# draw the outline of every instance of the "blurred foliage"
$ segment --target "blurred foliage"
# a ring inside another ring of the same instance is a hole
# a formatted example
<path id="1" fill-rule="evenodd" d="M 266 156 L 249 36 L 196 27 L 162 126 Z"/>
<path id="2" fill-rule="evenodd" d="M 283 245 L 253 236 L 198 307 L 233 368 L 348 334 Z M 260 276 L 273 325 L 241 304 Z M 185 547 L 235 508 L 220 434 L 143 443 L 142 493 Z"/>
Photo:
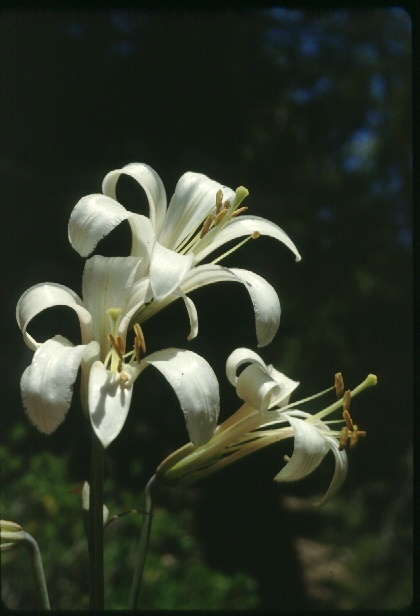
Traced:
<path id="1" fill-rule="evenodd" d="M 22 452 L 17 453 L 16 449 L 27 437 L 28 427 L 17 423 L 9 435 L 9 449 L 0 446 L 0 462 L 2 470 L 2 484 L 1 511 L 5 519 L 20 520 L 25 530 L 36 539 L 41 550 L 52 609 L 88 609 L 88 556 L 82 521 L 80 495 L 69 492 L 76 487 L 69 478 L 66 460 L 46 452 L 41 452 L 27 459 Z M 143 608 L 166 609 L 188 608 L 194 610 L 203 606 L 203 598 L 210 609 L 242 609 L 257 606 L 256 582 L 243 573 L 227 576 L 209 567 L 203 560 L 198 543 L 194 537 L 193 518 L 190 499 L 186 499 L 180 510 L 169 512 L 160 506 L 154 511 L 153 531 L 149 549 L 142 601 Z M 141 514 L 129 514 L 111 522 L 105 529 L 105 571 L 106 605 L 108 609 L 125 609 L 127 606 L 141 525 Z M 2 599 L 7 608 L 32 610 L 38 606 L 28 558 L 24 550 L 16 550 L 2 554 Z M 105 488 L 105 501 L 110 511 L 110 516 L 133 509 L 133 494 L 118 488 L 113 481 L 107 480 Z M 141 511 L 141 495 L 136 505 Z M 16 453 L 11 458 L 10 449 Z"/>
<path id="2" fill-rule="evenodd" d="M 274 448 L 204 481 L 196 491 L 161 495 L 146 575 L 145 603 L 186 607 L 196 600 L 193 592 L 201 567 L 210 567 L 200 582 L 206 608 L 212 601 L 250 608 L 258 592 L 258 607 L 276 609 L 351 607 L 398 608 L 411 602 L 411 472 L 413 362 L 412 257 L 412 51 L 410 14 L 397 7 L 356 10 L 293 10 L 280 7 L 262 11 L 10 10 L 0 16 L 0 71 L 5 87 L 1 97 L 3 150 L 0 158 L 5 236 L 3 323 L 12 323 L 16 301 L 28 286 L 46 280 L 60 282 L 79 292 L 82 262 L 65 240 L 69 212 L 81 196 L 98 191 L 105 173 L 131 161 L 145 161 L 158 171 L 170 196 L 180 175 L 188 170 L 200 171 L 232 187 L 248 186 L 250 212 L 274 220 L 292 237 L 303 256 L 297 265 L 285 249 L 264 237 L 227 257 L 226 264 L 256 270 L 278 290 L 283 312 L 275 343 L 260 351 L 265 359 L 300 383 L 298 396 L 303 397 L 326 387 L 339 369 L 351 388 L 371 372 L 378 374 L 378 387 L 355 402 L 352 415 L 368 436 L 350 457 L 350 472 L 340 497 L 320 511 L 288 510 L 288 500 L 324 490 L 333 471 L 327 461 L 307 482 L 279 487 L 271 483 L 286 450 Z M 20 430 L 21 404 L 17 383 L 32 354 L 24 349 L 17 326 L 3 329 L 2 373 L 5 378 L 2 431 L 7 460 L 3 468 L 3 509 L 17 515 L 16 521 L 48 535 L 41 545 L 57 603 L 67 585 L 67 570 L 54 562 L 59 549 L 47 549 L 54 535 L 70 561 L 84 563 L 74 495 L 64 496 L 55 488 L 59 475 L 76 484 L 88 475 L 88 431 L 75 399 L 63 426 L 48 439 L 28 428 L 18 445 L 13 430 Z M 107 452 L 110 503 L 127 509 L 163 457 L 186 440 L 186 431 L 173 392 L 150 370 L 136 382 L 132 408 L 122 434 Z M 170 346 L 187 347 L 207 357 L 221 382 L 222 420 L 237 408 L 237 398 L 223 376 L 226 357 L 236 346 L 256 347 L 252 310 L 244 289 L 213 285 L 193 293 L 200 320 L 199 338 L 187 344 L 187 321 L 183 307 L 174 304 L 144 325 L 149 351 Z M 59 332 L 77 342 L 76 320 L 65 311 L 51 311 L 33 322 L 33 331 L 43 339 Z M 308 558 L 324 545 L 343 558 L 339 575 L 320 583 Z M 128 232 L 123 224 L 101 248 L 102 254 L 128 253 Z M 144 197 L 128 182 L 119 187 L 119 199 L 133 211 L 144 211 Z M 106 532 L 119 532 L 131 542 L 140 520 L 123 517 Z M 189 551 L 173 538 L 173 552 L 162 545 L 179 524 L 194 546 Z M 22 576 L 5 576 L 7 594 L 18 600 Z M 85 588 L 86 564 L 74 567 L 73 590 Z M 109 574 L 119 579 L 114 543 L 109 542 Z M 13 566 L 24 566 L 22 555 L 11 553 L 2 569 Z M 44 491 L 36 496 L 35 474 Z"/>

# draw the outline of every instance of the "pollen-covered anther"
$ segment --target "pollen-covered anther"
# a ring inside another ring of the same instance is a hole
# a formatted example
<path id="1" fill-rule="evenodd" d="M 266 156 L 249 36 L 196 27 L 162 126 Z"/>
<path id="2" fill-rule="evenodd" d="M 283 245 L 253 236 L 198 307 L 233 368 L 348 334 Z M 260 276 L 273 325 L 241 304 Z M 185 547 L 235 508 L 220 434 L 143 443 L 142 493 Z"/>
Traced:
<path id="1" fill-rule="evenodd" d="M 216 226 L 222 221 L 226 214 L 228 210 L 228 208 L 224 207 L 224 209 L 220 210 L 215 217 L 213 222 L 214 226 Z"/>
<path id="2" fill-rule="evenodd" d="M 248 206 L 244 206 L 242 207 L 237 209 L 231 216 L 231 218 L 233 218 L 241 214 L 249 209 Z"/>
<path id="3" fill-rule="evenodd" d="M 340 372 L 335 374 L 335 389 L 337 398 L 341 398 L 343 396 L 344 392 L 344 383 L 343 378 L 341 373 Z"/>
<path id="4" fill-rule="evenodd" d="M 254 231 L 251 236 L 252 239 L 257 239 L 260 237 L 261 233 L 258 231 Z"/>
<path id="5" fill-rule="evenodd" d="M 140 348 L 145 355 L 146 353 L 146 347 L 145 338 L 142 330 L 139 324 L 135 323 L 133 328 L 136 335 L 136 339 L 138 339 Z"/>
<path id="6" fill-rule="evenodd" d="M 354 426 L 350 415 L 348 411 L 344 409 L 343 413 L 343 417 L 346 423 L 347 427 L 350 431 L 352 431 L 354 430 Z"/>
<path id="7" fill-rule="evenodd" d="M 215 219 L 215 217 L 211 214 L 210 214 L 205 221 L 201 230 L 199 238 L 202 239 L 208 232 L 210 228 L 212 223 Z"/>
<path id="8" fill-rule="evenodd" d="M 221 189 L 219 189 L 216 193 L 216 201 L 215 205 L 216 209 L 216 213 L 217 215 L 222 208 L 223 206 L 223 193 Z"/>
<path id="9" fill-rule="evenodd" d="M 352 448 L 357 444 L 359 436 L 360 437 L 365 437 L 366 435 L 366 431 L 362 431 L 358 430 L 358 426 L 354 424 L 354 430 L 351 432 L 350 437 L 350 447 Z"/>
<path id="10" fill-rule="evenodd" d="M 121 350 L 120 345 L 121 343 L 117 340 L 119 339 L 123 340 L 119 336 L 116 340 L 112 333 L 108 333 L 108 337 L 113 348 L 117 354 L 120 360 L 123 360 L 123 353 Z"/>
<path id="11" fill-rule="evenodd" d="M 349 435 L 349 428 L 347 427 L 343 427 L 340 432 L 339 451 L 340 451 L 344 450 L 347 444 L 348 439 Z"/>
<path id="12" fill-rule="evenodd" d="M 118 336 L 116 340 L 120 351 L 121 355 L 124 356 L 125 350 L 125 343 L 122 337 L 120 336 Z"/>
<path id="13" fill-rule="evenodd" d="M 343 397 L 343 411 L 349 411 L 350 404 L 351 398 L 351 394 L 350 390 L 346 390 Z"/>

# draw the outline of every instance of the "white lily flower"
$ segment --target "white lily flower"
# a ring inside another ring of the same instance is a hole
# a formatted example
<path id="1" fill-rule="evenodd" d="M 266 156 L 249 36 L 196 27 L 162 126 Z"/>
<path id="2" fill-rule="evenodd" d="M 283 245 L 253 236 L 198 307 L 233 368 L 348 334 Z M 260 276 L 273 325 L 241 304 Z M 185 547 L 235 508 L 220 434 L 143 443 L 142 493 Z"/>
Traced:
<path id="1" fill-rule="evenodd" d="M 132 231 L 131 255 L 141 257 L 141 275 L 149 278 L 153 302 L 142 308 L 141 317 L 143 321 L 168 304 L 180 297 L 184 299 L 190 319 L 191 328 L 189 340 L 198 333 L 197 315 L 194 305 L 186 294 L 198 287 L 221 281 L 234 281 L 243 283 L 249 292 L 255 313 L 258 345 L 263 347 L 272 340 L 278 328 L 280 317 L 280 304 L 276 293 L 271 285 L 252 272 L 240 269 L 225 268 L 216 264 L 247 240 L 264 235 L 268 235 L 284 243 L 295 255 L 297 262 L 301 258 L 295 245 L 281 228 L 269 221 L 257 216 L 241 214 L 248 208 L 239 207 L 249 192 L 242 186 L 235 191 L 214 181 L 199 173 L 188 172 L 181 177 L 168 207 L 164 187 L 158 174 L 149 166 L 141 163 L 133 163 L 107 174 L 103 182 L 103 194 L 93 194 L 83 197 L 76 205 L 71 214 L 69 224 L 69 241 L 82 257 L 91 254 L 99 241 L 124 220 L 128 220 Z M 145 191 L 149 205 L 149 218 L 126 210 L 116 199 L 116 185 L 121 174 L 132 176 Z M 245 236 L 245 240 L 216 259 L 211 264 L 199 265 L 208 256 L 227 242 Z"/>
<path id="2" fill-rule="evenodd" d="M 172 348 L 154 352 L 141 359 L 140 354 L 146 352 L 145 342 L 139 323 L 134 323 L 134 347 L 126 352 L 128 328 L 133 316 L 149 297 L 149 281 L 138 277 L 139 259 L 135 257 L 108 258 L 95 256 L 86 261 L 82 284 L 83 300 L 69 288 L 55 283 L 38 284 L 27 290 L 20 298 L 16 310 L 16 316 L 26 344 L 35 352 L 31 365 L 24 371 L 21 381 L 22 400 L 28 417 L 41 432 L 51 434 L 63 421 L 71 403 L 73 386 L 80 366 L 82 371 L 81 380 L 82 406 L 89 415 L 93 428 L 104 447 L 108 446 L 120 432 L 125 422 L 131 401 L 134 381 L 147 366 L 152 365 L 161 372 L 175 391 L 184 414 L 190 438 L 197 446 L 205 443 L 211 436 L 217 423 L 219 408 L 219 388 L 214 372 L 205 360 L 191 351 Z M 81 331 L 81 344 L 75 346 L 63 336 L 57 335 L 43 343 L 38 342 L 26 331 L 30 321 L 46 308 L 59 305 L 69 306 L 74 309 L 79 319 Z"/>
<path id="3" fill-rule="evenodd" d="M 359 437 L 366 435 L 351 420 L 348 410 L 351 397 L 377 382 L 376 376 L 370 375 L 351 392 L 338 392 L 340 396 L 336 402 L 313 415 L 297 409 L 296 406 L 329 392 L 333 387 L 295 403 L 289 403 L 290 396 L 298 384 L 265 363 L 258 355 L 248 349 L 240 348 L 233 352 L 228 359 L 226 369 L 228 379 L 235 385 L 238 394 L 245 402 L 236 412 L 218 427 L 209 442 L 198 448 L 189 443 L 166 458 L 157 469 L 157 474 L 169 481 L 189 483 L 206 476 L 264 447 L 288 438 L 294 437 L 294 451 L 287 463 L 274 479 L 280 482 L 300 480 L 313 472 L 331 449 L 335 457 L 335 472 L 328 490 L 318 505 L 325 504 L 338 490 L 346 478 L 348 462 L 344 447 L 349 439 L 351 447 L 355 445 Z M 343 420 L 324 421 L 323 418 L 339 408 L 343 408 Z M 328 423 L 345 423 L 341 430 L 330 429 Z M 237 369 L 244 364 L 249 365 L 237 377 Z"/>

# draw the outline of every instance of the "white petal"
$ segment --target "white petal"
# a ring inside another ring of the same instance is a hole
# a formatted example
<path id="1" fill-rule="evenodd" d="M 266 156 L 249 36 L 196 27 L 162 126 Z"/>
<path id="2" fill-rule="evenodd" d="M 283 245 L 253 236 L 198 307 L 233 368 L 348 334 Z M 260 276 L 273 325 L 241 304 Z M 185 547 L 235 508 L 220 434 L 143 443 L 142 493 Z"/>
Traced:
<path id="1" fill-rule="evenodd" d="M 177 295 L 183 299 L 188 314 L 190 325 L 190 332 L 187 338 L 188 340 L 192 340 L 197 336 L 198 332 L 198 317 L 196 308 L 194 302 L 185 294 L 178 290 L 179 291 L 175 291 L 175 295 Z"/>
<path id="2" fill-rule="evenodd" d="M 131 213 L 115 200 L 100 194 L 92 194 L 84 197 L 78 202 L 71 213 L 68 228 L 68 234 L 69 240 L 74 249 L 82 256 L 85 257 L 92 253 L 99 241 L 113 230 L 116 226 L 129 217 Z"/>
<path id="3" fill-rule="evenodd" d="M 232 203 L 235 196 L 235 192 L 202 174 L 187 171 L 179 180 L 167 211 L 163 227 L 159 236 L 159 242 L 166 247 L 175 249 L 183 239 L 203 221 L 216 203 L 216 194 L 220 188 L 223 193 L 223 202 L 227 199 Z"/>
<path id="4" fill-rule="evenodd" d="M 294 417 L 289 414 L 285 414 L 294 432 L 294 450 L 291 459 L 281 471 L 275 476 L 275 480 L 281 482 L 295 481 L 304 478 L 315 470 L 319 465 L 329 450 L 329 446 L 325 438 L 321 435 L 316 427 L 311 422 Z"/>
<path id="5" fill-rule="evenodd" d="M 90 373 L 88 395 L 90 417 L 92 426 L 103 446 L 105 448 L 117 437 L 124 425 L 130 406 L 132 396 L 133 384 L 131 380 L 128 385 L 120 385 L 120 374 L 106 370 L 102 362 L 98 361 L 92 365 Z"/>
<path id="6" fill-rule="evenodd" d="M 227 242 L 245 236 L 249 236 L 257 231 L 262 235 L 266 235 L 274 238 L 285 244 L 295 255 L 297 261 L 301 260 L 300 255 L 295 245 L 286 233 L 279 227 L 275 224 L 261 217 L 244 215 L 231 219 L 221 231 L 217 234 L 212 242 L 196 255 L 196 263 L 201 261 L 215 250 Z"/>
<path id="7" fill-rule="evenodd" d="M 88 402 L 88 388 L 90 372 L 92 366 L 94 362 L 100 359 L 100 346 L 98 342 L 93 341 L 85 347 L 81 364 L 80 396 L 82 409 L 86 417 L 89 417 Z"/>
<path id="8" fill-rule="evenodd" d="M 18 302 L 16 309 L 16 318 L 19 326 L 22 331 L 25 343 L 32 349 L 36 350 L 40 344 L 26 331 L 29 323 L 37 314 L 48 308 L 61 305 L 68 306 L 74 309 L 78 316 L 81 327 L 82 338 L 82 342 L 86 343 L 90 341 L 92 337 L 92 319 L 90 314 L 83 305 L 82 301 L 77 294 L 67 287 L 56 283 L 40 283 L 30 288 L 23 293 Z"/>
<path id="9" fill-rule="evenodd" d="M 237 386 L 238 380 L 237 372 L 240 367 L 245 364 L 256 364 L 263 368 L 261 369 L 267 370 L 267 366 L 260 356 L 252 350 L 242 347 L 241 347 L 234 350 L 229 356 L 226 363 L 226 375 L 231 384 L 235 387 Z"/>
<path id="10" fill-rule="evenodd" d="M 265 413 L 272 405 L 272 400 L 280 398 L 282 393 L 281 386 L 276 383 L 268 374 L 266 370 L 253 363 L 242 371 L 238 378 L 237 389 L 237 393 L 240 398 L 249 404 L 252 408 L 259 409 L 261 413 Z"/>
<path id="11" fill-rule="evenodd" d="M 250 296 L 254 309 L 255 316 L 256 334 L 259 348 L 265 346 L 272 341 L 279 327 L 280 317 L 281 312 L 279 299 L 275 290 L 265 279 L 251 271 L 237 268 L 229 268 L 244 284 Z"/>
<path id="12" fill-rule="evenodd" d="M 347 475 L 348 463 L 347 455 L 345 450 L 339 451 L 337 440 L 332 437 L 327 437 L 327 441 L 335 457 L 335 468 L 333 478 L 326 493 L 320 501 L 315 504 L 318 506 L 322 506 L 336 494 L 344 482 Z"/>
<path id="13" fill-rule="evenodd" d="M 213 283 L 227 281 L 239 282 L 243 283 L 250 296 L 254 309 L 257 340 L 260 347 L 267 345 L 273 338 L 278 328 L 280 319 L 280 303 L 276 292 L 272 286 L 263 278 L 251 271 L 237 268 L 226 268 L 218 265 L 208 264 L 196 266 L 191 269 L 186 276 L 180 287 L 184 293 L 188 293 L 197 288 Z"/>
<path id="14" fill-rule="evenodd" d="M 267 344 L 275 333 L 277 329 L 280 317 L 280 304 L 276 293 L 271 285 L 258 275 L 248 271 L 235 268 L 228 269 L 218 265 L 206 264 L 191 268 L 179 286 L 181 291 L 186 294 L 200 287 L 218 282 L 238 282 L 244 284 L 253 302 L 256 319 L 257 339 L 260 347 Z M 154 301 L 143 309 L 141 316 L 143 322 L 178 298 L 173 292 L 158 301 Z"/>
<path id="15" fill-rule="evenodd" d="M 149 355 L 141 362 L 152 365 L 162 373 L 174 390 L 179 400 L 184 415 L 189 436 L 194 445 L 199 446 L 208 442 L 213 434 L 217 424 L 220 405 L 219 388 L 217 379 L 210 365 L 200 356 L 190 351 L 178 349 L 166 349 Z"/>
<path id="16" fill-rule="evenodd" d="M 84 345 L 75 346 L 63 336 L 56 336 L 40 346 L 35 353 L 31 364 L 24 372 L 21 379 L 21 388 L 23 405 L 29 418 L 38 430 L 46 434 L 51 434 L 62 423 L 71 404 L 73 385 L 76 379 L 79 366 L 85 349 Z"/>
<path id="17" fill-rule="evenodd" d="M 128 219 L 132 232 L 132 239 L 131 256 L 141 257 L 141 267 L 142 275 L 148 274 L 150 262 L 151 253 L 156 240 L 156 235 L 150 220 L 144 216 L 137 214 L 132 214 Z"/>
<path id="18" fill-rule="evenodd" d="M 119 169 L 109 172 L 105 177 L 102 185 L 103 193 L 114 199 L 116 198 L 116 184 L 121 174 L 129 175 L 138 182 L 145 192 L 148 200 L 149 206 L 150 219 L 156 233 L 159 233 L 164 221 L 166 210 L 166 193 L 162 182 L 158 174 L 149 166 L 143 163 L 131 163 Z"/>
<path id="19" fill-rule="evenodd" d="M 280 386 L 279 398 L 274 396 L 271 401 L 270 406 L 277 406 L 281 407 L 287 405 L 289 402 L 290 397 L 293 391 L 299 386 L 299 382 L 297 382 L 291 379 L 284 374 L 278 371 L 271 365 L 267 366 L 269 376 L 274 379 Z"/>
<path id="20" fill-rule="evenodd" d="M 86 261 L 82 283 L 84 303 L 89 310 L 93 317 L 93 338 L 101 343 L 101 354 L 109 347 L 108 336 L 110 329 L 109 319 L 106 311 L 111 308 L 121 308 L 123 317 L 131 305 L 132 294 L 131 290 L 135 280 L 139 261 L 138 257 L 105 257 L 96 255 Z M 125 337 L 125 331 L 120 334 Z"/>
<path id="21" fill-rule="evenodd" d="M 187 255 L 182 255 L 162 246 L 159 242 L 155 242 L 151 257 L 150 270 L 150 281 L 155 301 L 160 301 L 172 293 L 175 289 L 179 287 L 190 269 L 194 258 L 193 254 Z"/>

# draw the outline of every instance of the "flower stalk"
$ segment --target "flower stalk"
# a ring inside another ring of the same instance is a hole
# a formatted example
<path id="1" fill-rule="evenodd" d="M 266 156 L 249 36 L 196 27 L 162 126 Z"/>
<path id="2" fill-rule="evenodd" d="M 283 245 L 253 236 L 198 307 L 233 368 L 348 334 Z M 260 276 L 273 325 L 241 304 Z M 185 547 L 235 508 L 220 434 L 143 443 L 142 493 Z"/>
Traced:
<path id="1" fill-rule="evenodd" d="M 135 568 L 130 596 L 129 603 L 129 609 L 137 609 L 140 595 L 143 574 L 146 558 L 151 528 L 153 512 L 152 489 L 156 480 L 156 475 L 153 475 L 146 486 L 145 491 L 144 514 L 142 527 L 137 551 Z"/>
<path id="2" fill-rule="evenodd" d="M 0 526 L 1 532 L 1 551 L 12 550 L 15 546 L 22 545 L 26 549 L 29 555 L 34 581 L 38 594 L 41 608 L 45 610 L 51 610 L 48 593 L 42 562 L 41 554 L 37 543 L 33 537 L 22 529 L 17 523 L 1 520 Z"/>
<path id="3" fill-rule="evenodd" d="M 96 435 L 92 430 L 91 457 L 90 491 L 89 496 L 89 532 L 88 536 L 90 577 L 90 609 L 104 610 L 104 569 L 103 546 L 103 478 L 104 450 L 102 444 Z"/>

